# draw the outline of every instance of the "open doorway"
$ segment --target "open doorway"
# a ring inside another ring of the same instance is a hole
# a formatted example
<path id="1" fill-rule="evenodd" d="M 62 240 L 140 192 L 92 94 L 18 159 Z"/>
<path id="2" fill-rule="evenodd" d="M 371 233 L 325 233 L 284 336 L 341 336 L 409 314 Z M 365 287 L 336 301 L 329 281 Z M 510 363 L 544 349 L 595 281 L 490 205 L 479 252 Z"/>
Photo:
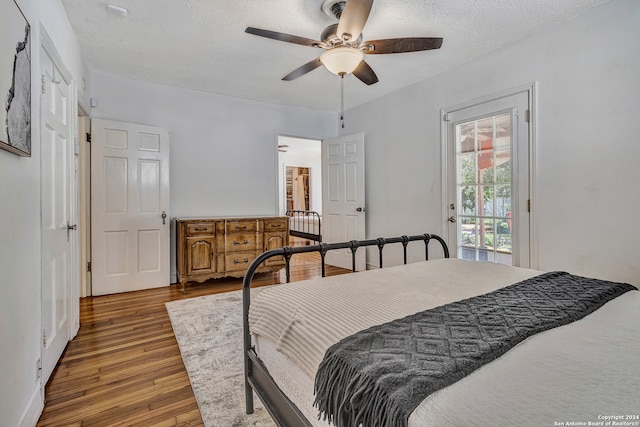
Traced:
<path id="1" fill-rule="evenodd" d="M 290 244 L 294 245 L 299 244 L 303 245 L 321 241 L 322 187 L 321 140 L 293 137 L 280 135 L 278 139 L 279 191 L 279 207 L 281 215 L 286 215 L 290 217 Z"/>

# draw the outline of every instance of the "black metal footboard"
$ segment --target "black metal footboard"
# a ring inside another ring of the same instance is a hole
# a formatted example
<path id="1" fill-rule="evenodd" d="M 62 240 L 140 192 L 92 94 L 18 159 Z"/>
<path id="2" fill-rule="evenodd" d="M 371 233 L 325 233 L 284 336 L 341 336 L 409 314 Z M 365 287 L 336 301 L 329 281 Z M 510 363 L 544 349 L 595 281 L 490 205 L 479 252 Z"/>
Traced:
<path id="1" fill-rule="evenodd" d="M 266 367 L 260 359 L 252 346 L 249 325 L 249 315 L 251 283 L 256 269 L 267 259 L 276 256 L 284 256 L 286 263 L 286 281 L 290 282 L 290 261 L 293 254 L 315 252 L 320 253 L 322 265 L 322 276 L 325 277 L 325 256 L 328 251 L 339 249 L 350 249 L 352 253 L 352 269 L 355 273 L 355 258 L 356 252 L 360 247 L 375 246 L 379 247 L 379 267 L 383 268 L 383 249 L 387 244 L 402 243 L 404 252 L 404 264 L 407 264 L 407 248 L 409 243 L 415 241 L 423 241 L 425 246 L 425 259 L 429 260 L 429 243 L 433 240 L 438 241 L 441 245 L 445 259 L 450 257 L 447 245 L 441 237 L 431 234 L 421 234 L 423 235 L 407 236 L 335 243 L 298 247 L 286 247 L 265 252 L 258 257 L 249 267 L 244 277 L 243 284 L 243 327 L 246 409 L 247 414 L 253 413 L 253 390 L 257 394 L 276 423 L 281 427 L 296 427 L 301 426 L 308 427 L 312 425 L 296 406 L 282 391 L 271 377 Z"/>

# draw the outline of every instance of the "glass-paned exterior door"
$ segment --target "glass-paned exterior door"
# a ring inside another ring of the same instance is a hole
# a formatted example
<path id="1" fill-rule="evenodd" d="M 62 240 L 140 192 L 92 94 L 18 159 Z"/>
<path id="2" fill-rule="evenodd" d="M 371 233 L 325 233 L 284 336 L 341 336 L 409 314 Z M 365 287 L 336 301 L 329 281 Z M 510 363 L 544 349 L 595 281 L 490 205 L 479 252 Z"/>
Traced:
<path id="1" fill-rule="evenodd" d="M 447 147 L 446 162 L 447 200 L 443 207 L 446 212 L 448 243 L 452 256 L 470 260 L 495 262 L 524 267 L 530 267 L 529 176 L 529 123 L 527 117 L 529 94 L 525 91 L 479 103 L 475 102 L 467 107 L 461 107 L 445 114 L 444 119 L 447 123 L 446 141 Z"/>
<path id="2" fill-rule="evenodd" d="M 511 122 L 512 114 L 509 112 L 501 114 L 457 124 L 455 128 L 457 176 L 456 181 L 458 212 L 458 257 L 472 260 L 497 262 L 512 265 L 512 162 L 511 141 L 512 137 Z"/>

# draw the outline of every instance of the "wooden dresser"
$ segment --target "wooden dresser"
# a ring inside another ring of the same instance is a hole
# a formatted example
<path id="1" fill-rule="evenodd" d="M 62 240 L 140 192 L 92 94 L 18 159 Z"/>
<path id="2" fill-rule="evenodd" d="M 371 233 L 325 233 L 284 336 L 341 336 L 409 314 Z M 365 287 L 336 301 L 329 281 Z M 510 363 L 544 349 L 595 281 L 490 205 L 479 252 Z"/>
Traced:
<path id="1" fill-rule="evenodd" d="M 202 282 L 211 278 L 232 277 L 243 277 L 251 262 L 264 251 L 288 246 L 288 217 L 243 217 L 175 218 L 176 232 L 176 245 L 177 277 L 184 293 L 187 283 L 191 281 Z M 256 272 L 277 271 L 285 266 L 284 257 L 271 257 Z"/>

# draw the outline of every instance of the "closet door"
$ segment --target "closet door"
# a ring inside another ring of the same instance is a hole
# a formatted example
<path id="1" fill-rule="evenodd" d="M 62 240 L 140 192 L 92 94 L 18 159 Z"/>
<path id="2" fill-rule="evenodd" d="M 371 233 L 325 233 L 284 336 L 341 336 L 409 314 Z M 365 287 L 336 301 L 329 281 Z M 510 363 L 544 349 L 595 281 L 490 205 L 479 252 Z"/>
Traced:
<path id="1" fill-rule="evenodd" d="M 72 173 L 74 165 L 73 140 L 70 119 L 69 74 L 48 45 L 43 45 L 41 59 L 43 90 L 41 96 L 40 112 L 41 116 L 41 184 L 42 190 L 41 213 L 42 261 L 42 385 L 46 384 L 68 342 L 77 331 L 78 317 L 78 299 L 74 288 L 77 284 L 77 274 L 74 270 L 74 246 L 77 242 L 74 205 L 74 179 Z"/>

